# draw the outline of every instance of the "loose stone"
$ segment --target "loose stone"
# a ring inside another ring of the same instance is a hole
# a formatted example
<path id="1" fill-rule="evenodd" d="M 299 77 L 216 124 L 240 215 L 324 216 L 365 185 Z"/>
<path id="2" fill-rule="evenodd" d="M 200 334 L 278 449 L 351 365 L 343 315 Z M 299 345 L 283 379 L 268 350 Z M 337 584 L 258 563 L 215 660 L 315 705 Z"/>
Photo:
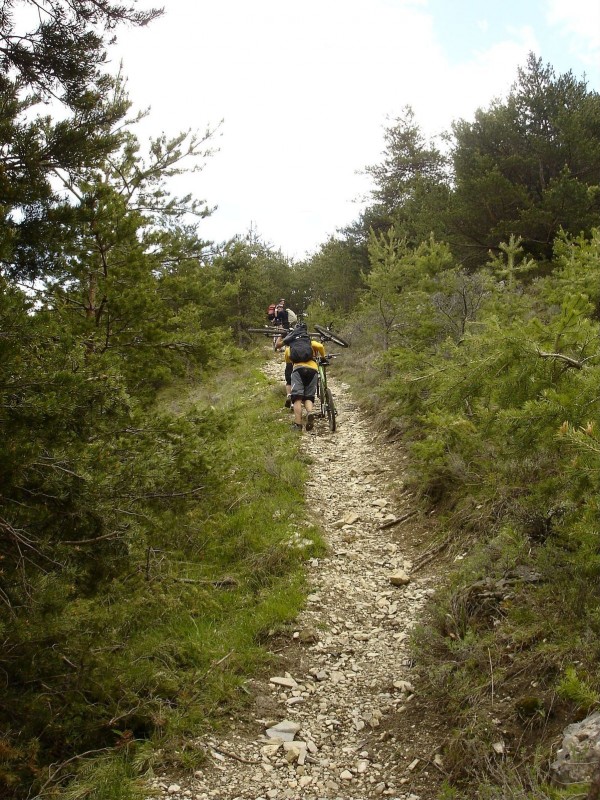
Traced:
<path id="1" fill-rule="evenodd" d="M 422 761 L 415 757 L 408 768 L 399 745 L 409 737 L 411 748 L 418 746 L 418 731 L 400 730 L 397 738 L 388 730 L 377 733 L 385 718 L 393 715 L 397 723 L 415 690 L 405 676 L 413 664 L 405 649 L 410 630 L 419 622 L 421 609 L 432 592 L 422 571 L 411 576 L 412 562 L 402 551 L 408 525 L 399 528 L 387 525 L 410 511 L 408 495 L 401 493 L 403 454 L 376 445 L 377 434 L 344 395 L 347 388 L 332 377 L 332 389 L 339 407 L 338 429 L 333 435 L 318 418 L 311 436 L 304 437 L 300 446 L 312 465 L 314 475 L 307 485 L 314 520 L 290 518 L 287 545 L 296 549 L 310 545 L 305 529 L 316 520 L 323 531 L 328 552 L 305 561 L 310 588 L 306 604 L 296 620 L 293 636 L 274 655 L 281 658 L 278 674 L 246 683 L 255 700 L 255 719 L 264 733 L 253 740 L 252 720 L 233 720 L 227 743 L 208 736 L 200 744 L 212 757 L 195 773 L 193 791 L 179 788 L 186 781 L 163 775 L 152 784 L 152 796 L 160 800 L 369 800 L 385 796 L 395 800 L 420 800 L 408 790 Z M 269 373 L 280 382 L 284 376 L 280 362 L 268 364 Z M 281 720 L 282 708 L 297 718 Z M 433 764 L 441 769 L 444 763 L 434 755 Z M 293 675 L 283 670 L 299 663 Z M 386 780 L 405 786 L 400 791 Z"/>
<path id="2" fill-rule="evenodd" d="M 389 579 L 390 583 L 394 586 L 402 586 L 406 585 L 410 583 L 410 579 L 408 575 L 403 570 L 399 570 L 391 575 L 390 575 Z"/>

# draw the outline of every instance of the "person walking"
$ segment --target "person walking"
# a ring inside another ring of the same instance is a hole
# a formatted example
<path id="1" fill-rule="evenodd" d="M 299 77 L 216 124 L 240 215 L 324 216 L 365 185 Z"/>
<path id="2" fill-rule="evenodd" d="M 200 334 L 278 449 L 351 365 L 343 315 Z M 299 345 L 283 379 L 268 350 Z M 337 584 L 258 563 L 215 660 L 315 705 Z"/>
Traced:
<path id="1" fill-rule="evenodd" d="M 311 431 L 315 424 L 314 401 L 317 389 L 318 377 L 318 369 L 315 358 L 319 356 L 325 357 L 325 348 L 321 342 L 311 339 L 308 333 L 306 324 L 300 323 L 289 333 L 285 337 L 280 336 L 275 345 L 277 351 L 285 346 L 285 358 L 286 364 L 292 364 L 290 390 L 290 399 L 294 412 L 293 430 L 303 431 L 302 414 L 303 405 L 306 410 L 306 430 Z"/>
<path id="2" fill-rule="evenodd" d="M 291 309 L 287 307 L 285 299 L 281 298 L 274 307 L 274 315 L 273 324 L 288 330 L 294 327 L 297 323 L 297 315 Z M 286 388 L 286 396 L 285 407 L 290 408 L 292 404 L 291 399 L 291 375 L 293 366 L 291 362 L 286 362 L 284 377 Z M 276 339 L 274 345 L 276 350 Z"/>
<path id="3" fill-rule="evenodd" d="M 287 306 L 285 299 L 280 299 L 276 305 L 274 323 L 277 326 L 288 330 L 296 324 L 297 320 L 297 315 L 289 308 Z"/>

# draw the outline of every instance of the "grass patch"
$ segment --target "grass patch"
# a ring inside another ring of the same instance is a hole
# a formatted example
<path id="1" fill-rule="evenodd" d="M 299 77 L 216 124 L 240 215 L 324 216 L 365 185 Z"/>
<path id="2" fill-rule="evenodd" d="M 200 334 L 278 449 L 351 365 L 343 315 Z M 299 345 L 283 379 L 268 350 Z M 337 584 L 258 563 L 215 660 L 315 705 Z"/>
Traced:
<path id="1" fill-rule="evenodd" d="M 137 553 L 137 566 L 131 574 L 71 608 L 81 615 L 81 649 L 88 648 L 84 697 L 80 712 L 89 716 L 83 735 L 86 749 L 102 750 L 102 755 L 79 764 L 76 759 L 57 771 L 40 796 L 98 800 L 131 800 L 143 796 L 136 781 L 141 772 L 176 764 L 180 768 L 192 768 L 203 760 L 202 752 L 189 745 L 189 739 L 219 726 L 248 700 L 243 683 L 272 657 L 267 646 L 271 638 L 288 632 L 305 599 L 304 566 L 306 559 L 323 553 L 325 547 L 318 531 L 308 520 L 304 491 L 308 465 L 299 452 L 299 442 L 281 421 L 281 398 L 260 371 L 249 371 L 247 366 L 227 369 L 212 382 L 172 388 L 161 397 L 162 410 L 181 418 L 203 419 L 203 447 L 207 466 L 198 495 L 178 509 L 161 510 L 160 524 L 143 552 Z M 66 735 L 77 710 L 67 707 L 63 723 L 53 719 L 49 736 Z M 185 462 L 185 441 L 181 448 L 180 461 Z M 37 790 L 44 781 L 34 780 Z"/>

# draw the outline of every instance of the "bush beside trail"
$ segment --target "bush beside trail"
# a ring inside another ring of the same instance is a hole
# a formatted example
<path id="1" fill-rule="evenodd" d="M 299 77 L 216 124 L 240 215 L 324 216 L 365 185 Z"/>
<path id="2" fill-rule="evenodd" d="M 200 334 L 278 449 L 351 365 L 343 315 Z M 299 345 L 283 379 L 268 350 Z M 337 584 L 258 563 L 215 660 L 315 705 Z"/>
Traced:
<path id="1" fill-rule="evenodd" d="M 600 685 L 596 668 L 600 612 L 596 587 L 600 573 L 597 526 L 600 462 L 600 436 L 597 426 L 600 392 L 596 277 L 600 268 L 600 233 L 596 230 L 590 239 L 565 237 L 556 243 L 552 272 L 545 277 L 530 277 L 533 264 L 525 261 L 517 240 L 506 243 L 506 256 L 473 276 L 443 265 L 437 244 L 422 245 L 419 273 L 415 253 L 397 242 L 394 258 L 373 267 L 371 286 L 390 268 L 412 276 L 387 316 L 368 296 L 345 330 L 370 378 L 347 367 L 345 377 L 382 427 L 403 440 L 411 452 L 410 483 L 426 513 L 435 513 L 439 527 L 438 551 L 448 562 L 448 581 L 431 608 L 430 622 L 418 630 L 414 650 L 425 688 L 439 710 L 444 708 L 451 731 L 445 748 L 454 797 L 470 797 L 474 787 L 492 797 L 503 780 L 514 798 L 564 796 L 545 787 L 552 749 L 565 726 L 597 707 Z M 385 352 L 377 351 L 391 313 L 395 315 Z"/>
<path id="2" fill-rule="evenodd" d="M 65 541 L 52 552 L 55 565 L 28 579 L 16 606 L 16 584 L 11 590 L 12 612 L 4 622 L 3 670 L 7 680 L 2 702 L 2 755 L 0 777 L 3 797 L 24 797 L 35 790 L 45 797 L 57 796 L 68 783 L 72 792 L 93 790 L 94 798 L 114 795 L 98 793 L 100 786 L 122 783 L 161 761 L 200 759 L 188 751 L 186 740 L 228 714 L 228 709 L 244 702 L 243 681 L 268 655 L 260 643 L 294 619 L 302 597 L 301 560 L 320 548 L 317 532 L 307 527 L 306 535 L 314 539 L 314 547 L 301 553 L 289 547 L 290 525 L 303 519 L 304 462 L 290 456 L 296 445 L 274 449 L 272 411 L 280 399 L 270 392 L 262 375 L 234 365 L 210 382 L 174 387 L 162 397 L 155 415 L 147 413 L 131 424 L 130 440 L 112 442 L 121 460 L 110 461 L 111 449 L 103 443 L 110 474 L 79 470 L 80 492 L 98 492 L 100 476 L 109 482 L 113 518 L 123 524 L 110 536 L 89 534 L 90 541 Z M 63 506 L 59 512 L 65 526 L 69 521 Z M 136 475 L 152 482 L 139 486 Z"/>

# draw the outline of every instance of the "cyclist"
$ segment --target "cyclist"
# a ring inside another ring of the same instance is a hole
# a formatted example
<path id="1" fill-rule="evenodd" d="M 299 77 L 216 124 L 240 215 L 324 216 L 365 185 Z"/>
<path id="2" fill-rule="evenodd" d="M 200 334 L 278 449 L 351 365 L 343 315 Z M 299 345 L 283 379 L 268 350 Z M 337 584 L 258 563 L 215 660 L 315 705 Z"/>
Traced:
<path id="1" fill-rule="evenodd" d="M 285 299 L 280 299 L 276 305 L 274 323 L 276 326 L 288 329 L 292 327 L 297 321 L 297 315 L 292 310 L 287 307 Z"/>
<path id="2" fill-rule="evenodd" d="M 317 363 L 314 359 L 319 356 L 325 357 L 325 350 L 323 344 L 319 341 L 310 339 L 307 332 L 307 326 L 303 323 L 299 323 L 286 337 L 279 336 L 274 349 L 278 350 L 285 346 L 285 356 L 286 364 L 292 366 L 289 388 L 290 392 L 290 399 L 294 412 L 293 430 L 303 431 L 302 418 L 302 406 L 306 408 L 307 415 L 306 422 L 306 430 L 311 431 L 314 426 L 314 401 L 317 389 L 318 373 Z M 293 344 L 296 339 L 306 340 L 310 345 L 310 355 L 308 349 L 302 357 L 295 354 L 302 349 Z M 286 366 L 286 380 L 288 374 Z"/>

